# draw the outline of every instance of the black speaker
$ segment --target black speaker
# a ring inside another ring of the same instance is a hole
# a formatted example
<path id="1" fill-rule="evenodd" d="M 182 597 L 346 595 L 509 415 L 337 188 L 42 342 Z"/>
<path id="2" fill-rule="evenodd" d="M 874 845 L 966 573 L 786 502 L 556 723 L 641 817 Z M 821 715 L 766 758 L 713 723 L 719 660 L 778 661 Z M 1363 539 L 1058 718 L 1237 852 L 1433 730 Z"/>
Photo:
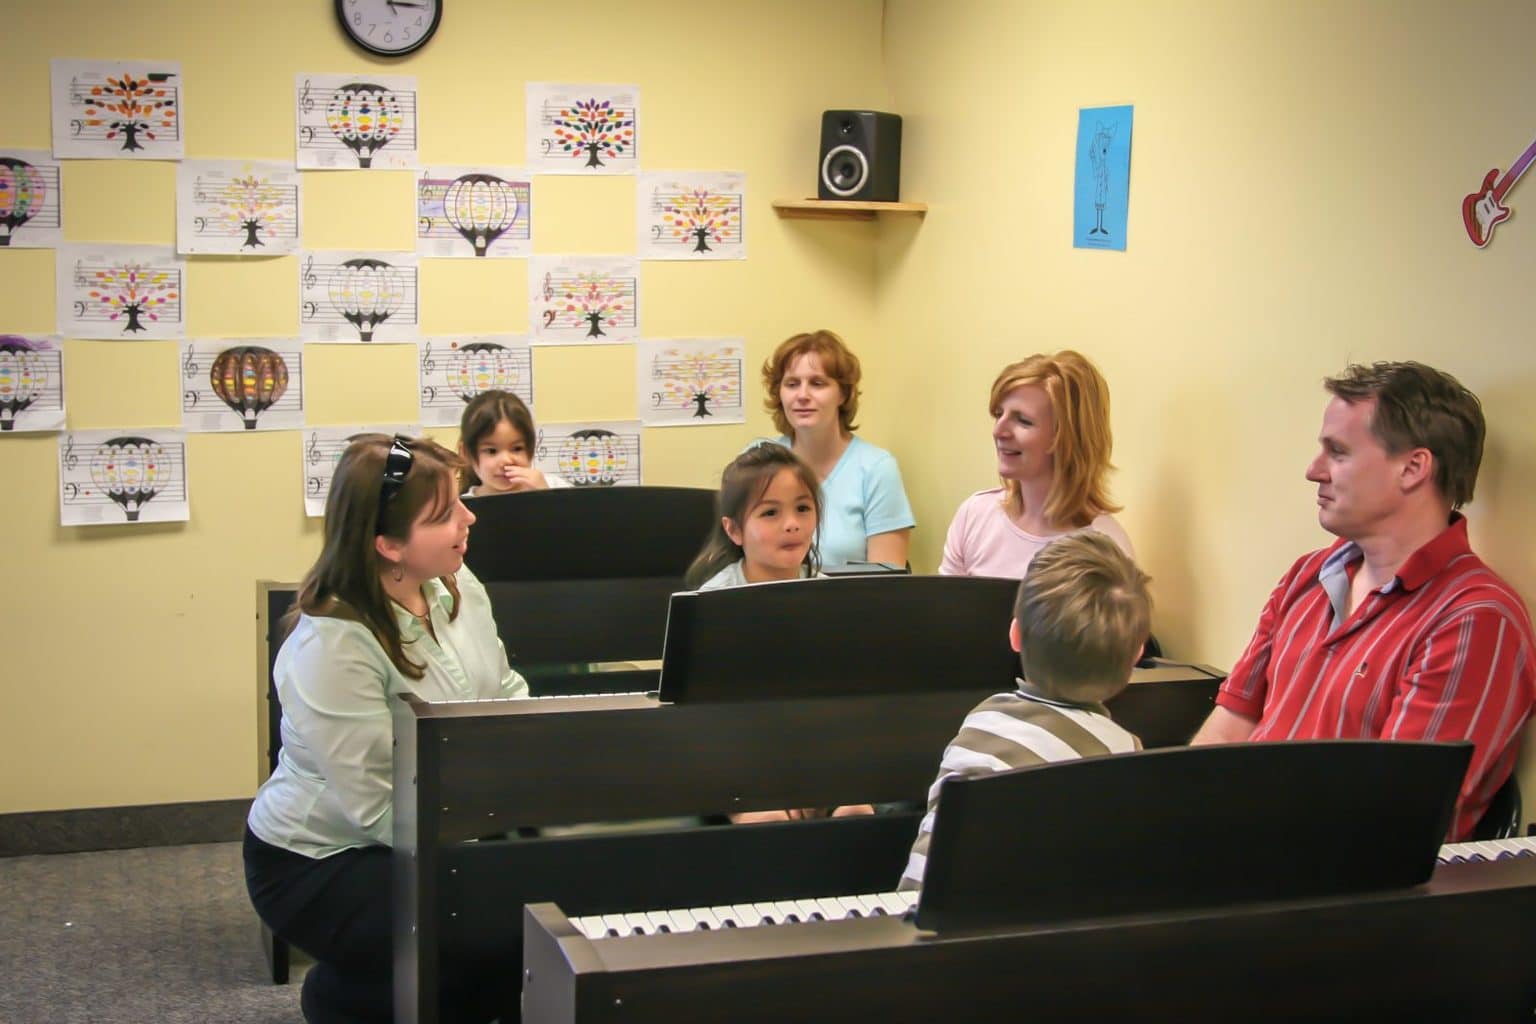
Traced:
<path id="1" fill-rule="evenodd" d="M 899 200 L 902 121 L 899 115 L 873 111 L 829 110 L 823 113 L 818 170 L 818 198 L 828 200 L 894 202 Z"/>

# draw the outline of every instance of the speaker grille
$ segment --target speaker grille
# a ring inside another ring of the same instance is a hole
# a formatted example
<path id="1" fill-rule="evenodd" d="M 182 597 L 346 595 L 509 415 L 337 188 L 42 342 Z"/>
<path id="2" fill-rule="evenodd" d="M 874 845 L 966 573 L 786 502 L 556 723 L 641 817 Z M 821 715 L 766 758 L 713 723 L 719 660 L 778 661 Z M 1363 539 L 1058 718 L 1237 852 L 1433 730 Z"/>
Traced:
<path id="1" fill-rule="evenodd" d="M 869 180 L 869 165 L 866 156 L 860 149 L 851 145 L 842 145 L 833 148 L 826 153 L 821 165 L 821 177 L 823 185 L 834 194 L 845 197 L 857 194 Z"/>

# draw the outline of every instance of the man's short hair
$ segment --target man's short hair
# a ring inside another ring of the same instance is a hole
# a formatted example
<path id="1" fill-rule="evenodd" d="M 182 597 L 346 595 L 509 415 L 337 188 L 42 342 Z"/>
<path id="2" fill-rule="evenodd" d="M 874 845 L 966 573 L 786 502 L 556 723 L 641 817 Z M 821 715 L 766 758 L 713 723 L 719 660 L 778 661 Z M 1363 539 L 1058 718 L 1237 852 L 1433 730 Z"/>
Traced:
<path id="1" fill-rule="evenodd" d="M 1371 400 L 1376 403 L 1371 423 L 1372 432 L 1389 453 L 1396 455 L 1415 448 L 1426 448 L 1434 458 L 1434 483 L 1440 494 L 1450 501 L 1452 508 L 1459 508 L 1472 500 L 1484 446 L 1485 422 L 1479 398 L 1448 373 L 1420 363 L 1409 361 L 1349 365 L 1342 374 L 1324 379 L 1326 390 L 1348 403 Z"/>
<path id="2" fill-rule="evenodd" d="M 1036 554 L 1020 584 L 1014 610 L 1021 637 L 1020 658 L 1024 679 L 1049 697 L 1081 703 L 1098 703 L 1113 697 L 1129 682 L 1130 670 L 1150 632 L 1151 604 L 1149 577 L 1107 536 L 1091 529 L 1057 538 Z"/>

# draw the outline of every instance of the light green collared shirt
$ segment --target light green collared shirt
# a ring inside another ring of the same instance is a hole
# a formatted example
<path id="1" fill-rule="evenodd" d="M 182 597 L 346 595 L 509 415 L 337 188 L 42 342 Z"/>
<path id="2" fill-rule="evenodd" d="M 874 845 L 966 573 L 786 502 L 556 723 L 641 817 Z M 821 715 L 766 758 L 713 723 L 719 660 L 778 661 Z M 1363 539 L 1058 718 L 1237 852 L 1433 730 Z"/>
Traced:
<path id="1" fill-rule="evenodd" d="M 432 626 L 429 633 L 413 615 L 395 608 L 407 658 L 426 667 L 422 680 L 410 680 L 397 669 L 366 625 L 338 618 L 302 615 L 279 652 L 273 673 L 282 710 L 280 763 L 258 792 L 247 820 L 253 832 L 266 843 L 316 859 L 352 848 L 392 843 L 392 707 L 398 695 L 410 691 L 427 701 L 527 697 L 527 682 L 509 666 L 484 587 L 466 566 L 455 575 L 460 595 L 459 615 L 450 622 L 453 597 L 443 582 L 434 579 L 423 585 Z"/>

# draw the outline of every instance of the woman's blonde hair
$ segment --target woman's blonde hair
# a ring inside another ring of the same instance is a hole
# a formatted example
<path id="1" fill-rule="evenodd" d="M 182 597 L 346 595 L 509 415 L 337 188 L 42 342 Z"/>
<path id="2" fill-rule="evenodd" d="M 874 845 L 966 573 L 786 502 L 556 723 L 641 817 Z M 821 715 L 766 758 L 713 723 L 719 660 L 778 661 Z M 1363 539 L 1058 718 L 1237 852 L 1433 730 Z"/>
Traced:
<path id="1" fill-rule="evenodd" d="M 794 361 L 804 354 L 817 354 L 824 372 L 841 387 L 844 399 L 837 412 L 843 433 L 850 434 L 858 429 L 854 421 L 857 412 L 860 393 L 861 367 L 858 359 L 837 334 L 827 330 L 817 330 L 812 332 L 797 334 L 783 341 L 762 367 L 762 378 L 766 393 L 763 408 L 772 415 L 774 424 L 781 434 L 793 438 L 793 429 L 783 410 L 779 387 Z"/>
<path id="2" fill-rule="evenodd" d="M 989 410 L 995 419 L 1008 392 L 1024 385 L 1037 385 L 1046 392 L 1052 406 L 1055 434 L 1050 448 L 1055 466 L 1043 513 L 1048 522 L 1059 529 L 1084 527 L 1100 515 L 1121 510 L 1110 498 L 1105 480 L 1111 468 L 1112 440 L 1108 386 L 1094 364 L 1075 350 L 1063 350 L 1052 355 L 1036 354 L 1003 368 L 991 386 Z M 1005 504 L 1012 516 L 1023 513 L 1019 481 L 1004 478 Z"/>
<path id="3" fill-rule="evenodd" d="M 398 490 L 381 512 L 384 473 L 393 438 L 382 434 L 357 434 L 337 463 L 326 505 L 323 546 L 319 557 L 300 585 L 297 601 L 283 621 L 285 633 L 301 614 L 340 618 L 361 623 L 374 635 L 393 664 L 406 678 L 422 679 L 426 667 L 407 658 L 399 626 L 379 575 L 389 564 L 376 550 L 375 537 L 384 536 L 401 541 L 408 540 L 413 524 L 425 509 L 429 521 L 441 521 L 451 515 L 456 498 L 455 477 L 462 462 L 456 454 L 427 438 L 402 439 L 412 454 L 411 464 Z M 449 618 L 457 617 L 460 593 L 452 576 L 440 578 L 454 598 Z"/>

